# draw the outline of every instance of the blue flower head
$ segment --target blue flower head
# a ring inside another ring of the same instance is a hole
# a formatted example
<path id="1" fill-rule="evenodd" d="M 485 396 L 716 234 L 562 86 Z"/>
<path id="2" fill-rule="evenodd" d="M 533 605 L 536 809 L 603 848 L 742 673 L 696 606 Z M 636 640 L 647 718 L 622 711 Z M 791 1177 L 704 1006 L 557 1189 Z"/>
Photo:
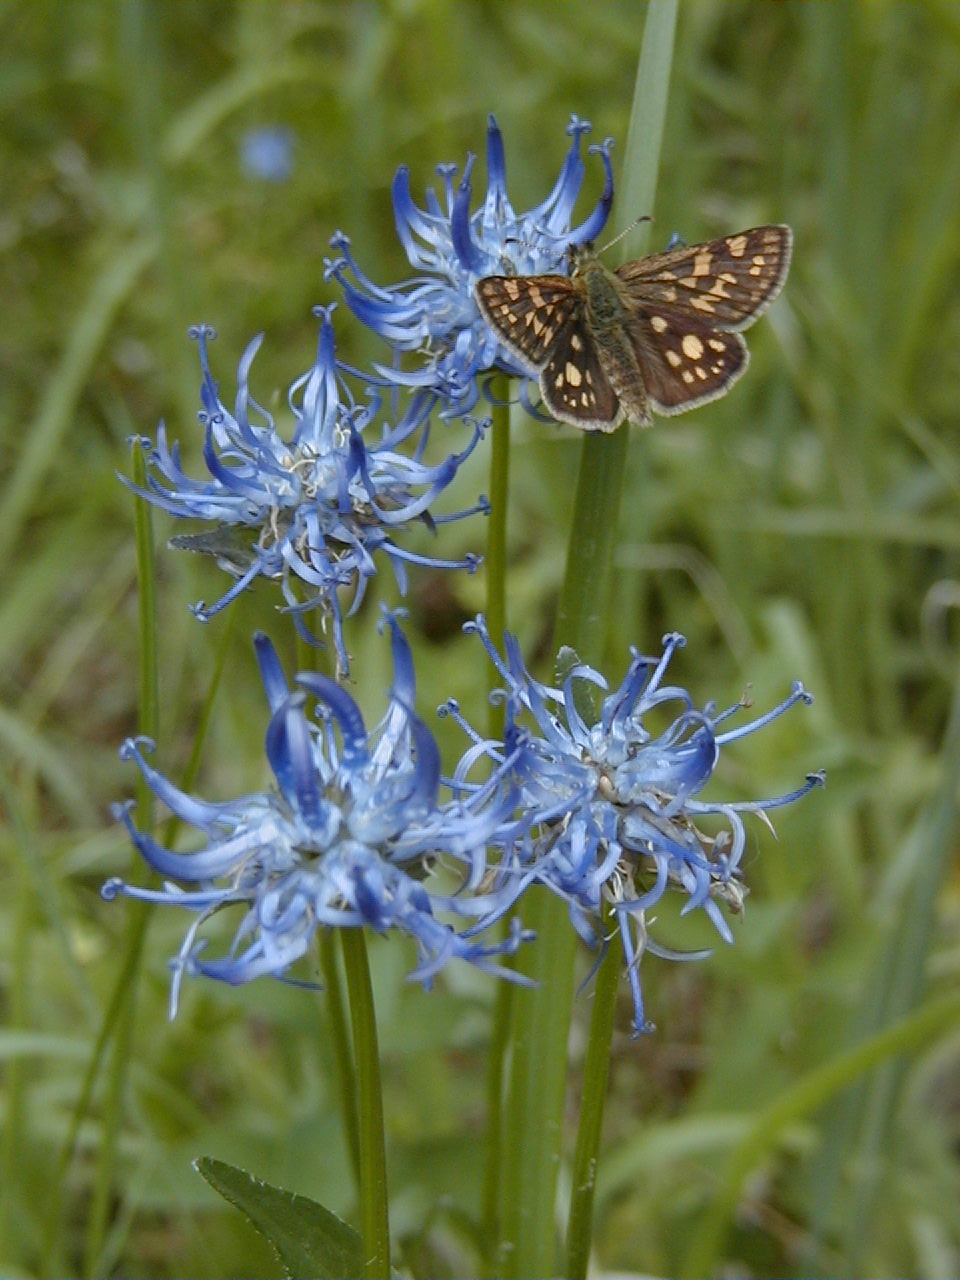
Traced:
<path id="1" fill-rule="evenodd" d="M 275 125 L 250 129 L 241 138 L 241 164 L 246 175 L 257 180 L 279 184 L 287 181 L 292 173 L 294 157 L 295 136 L 291 128 Z"/>
<path id="2" fill-rule="evenodd" d="M 602 906 L 608 902 L 618 923 L 633 997 L 636 1032 L 647 1030 L 639 978 L 639 961 L 644 950 L 677 959 L 708 954 L 666 952 L 647 934 L 647 914 L 670 888 L 687 895 L 682 914 L 702 908 L 724 941 L 734 941 L 719 902 L 738 912 L 745 896 L 739 869 L 745 843 L 743 812 L 761 813 L 796 800 L 824 781 L 822 774 L 809 775 L 805 785 L 784 796 L 744 803 L 699 800 L 725 744 L 761 729 L 796 704 L 813 700 L 798 682 L 780 705 L 734 730 L 720 728 L 747 704 L 743 702 L 719 713 L 711 703 L 697 711 L 687 690 L 663 683 L 673 654 L 685 641 L 677 634 L 667 635 L 660 658 L 644 657 L 635 651 L 621 685 L 601 700 L 597 713 L 585 711 L 591 690 L 608 690 L 602 675 L 566 650 L 559 655 L 565 674 L 559 689 L 537 682 L 525 668 L 515 637 L 506 636 L 504 660 L 493 645 L 482 617 L 466 627 L 478 634 L 503 681 L 507 707 L 507 726 L 503 745 L 474 741 L 518 787 L 525 825 L 506 829 L 501 839 L 500 878 L 513 880 L 517 894 L 530 882 L 541 882 L 568 902 L 572 921 L 581 935 L 593 944 L 602 933 Z M 670 726 L 655 736 L 643 722 L 656 709 L 673 709 Z M 709 814 L 722 819 L 720 833 L 708 835 L 698 824 Z"/>
<path id="3" fill-rule="evenodd" d="M 464 413 L 473 407 L 477 398 L 476 375 L 495 366 L 522 377 L 526 375 L 481 318 L 473 293 L 477 280 L 489 274 L 533 274 L 566 269 L 568 247 L 594 240 L 606 222 L 614 195 L 609 140 L 589 149 L 599 153 L 605 172 L 604 190 L 590 216 L 574 229 L 570 222 L 585 173 L 580 141 L 591 125 L 573 116 L 567 130 L 573 139 L 553 190 L 543 202 L 525 213 L 516 213 L 507 196 L 504 141 L 494 118 L 490 116 L 487 143 L 487 193 L 480 207 L 471 212 L 474 155 L 470 155 L 458 183 L 455 165 L 437 167 L 445 188 L 443 202 L 428 190 L 426 208 L 417 207 L 411 196 L 409 169 L 400 167 L 393 182 L 393 204 L 398 234 L 416 275 L 394 287 L 379 287 L 363 273 L 352 254 L 348 237 L 338 232 L 331 242 L 342 256 L 328 263 L 327 274 L 340 282 L 348 306 L 363 323 L 385 338 L 397 352 L 426 351 L 426 365 L 417 369 L 381 368 L 382 376 L 395 383 L 437 391 Z"/>
<path id="4" fill-rule="evenodd" d="M 421 961 L 412 976 L 426 983 L 454 956 L 500 973 L 492 957 L 515 950 L 524 937 L 517 925 L 503 941 L 484 945 L 473 940 L 504 907 L 496 894 L 475 891 L 486 871 L 486 841 L 511 812 L 517 796 L 496 786 L 440 802 L 440 753 L 431 732 L 413 711 L 415 683 L 411 652 L 395 618 L 389 615 L 395 674 L 387 713 L 369 735 L 356 702 L 335 680 L 313 673 L 300 674 L 291 692 L 271 642 L 261 634 L 254 641 L 271 714 L 264 747 L 276 783 L 272 789 L 220 803 L 208 803 L 185 794 L 146 761 L 143 741 L 127 740 L 120 754 L 136 763 L 153 792 L 175 816 L 201 833 L 201 846 L 193 852 L 173 852 L 133 825 L 129 803 L 115 810 L 148 865 L 169 879 L 162 889 L 146 889 L 113 878 L 102 887 L 108 900 L 121 894 L 196 912 L 173 966 L 171 1013 L 175 1012 L 183 975 L 201 974 L 236 985 L 264 975 L 280 977 L 306 953 L 317 929 L 369 926 L 379 933 L 397 929 L 415 939 Z M 229 955 L 207 960 L 199 933 L 211 916 L 231 906 L 242 911 Z M 432 894 L 424 882 L 432 862 L 440 858 L 462 866 L 464 884 L 475 892 L 462 898 Z M 481 919 L 461 932 L 437 918 L 438 910 Z M 307 696 L 317 701 L 316 719 L 306 715 Z"/>
<path id="5" fill-rule="evenodd" d="M 193 610 L 205 622 L 259 577 L 277 580 L 302 635 L 312 640 L 302 616 L 318 606 L 331 629 L 340 672 L 348 670 L 339 588 L 352 589 L 351 612 L 360 605 L 379 551 L 388 556 L 401 591 L 406 591 L 406 563 L 473 571 L 480 560 L 473 555 L 457 562 L 415 554 L 398 546 L 394 536 L 413 522 L 442 523 L 488 509 L 484 498 L 472 509 L 444 516 L 431 516 L 430 507 L 481 438 L 478 424 L 463 451 L 431 466 L 424 461 L 425 427 L 434 398 L 418 392 L 394 425 L 384 421 L 378 438 L 369 439 L 382 408 L 381 393 L 368 390 L 367 403 L 358 403 L 336 361 L 330 310 L 318 309 L 321 323 L 317 357 L 312 368 L 291 386 L 288 397 L 296 426 L 289 441 L 280 434 L 272 417 L 251 395 L 248 375 L 263 336 L 251 341 L 240 362 L 233 413 L 222 403 L 208 360 L 209 327 L 191 331 L 198 342 L 203 379 L 201 393 L 206 479 L 193 479 L 182 471 L 178 444 L 169 445 L 163 423 L 148 458 L 149 488 L 133 490 L 173 515 L 215 522 L 212 531 L 172 538 L 172 546 L 210 552 L 236 580 L 220 600 L 208 607 L 201 601 Z M 413 453 L 399 450 L 419 432 Z"/>

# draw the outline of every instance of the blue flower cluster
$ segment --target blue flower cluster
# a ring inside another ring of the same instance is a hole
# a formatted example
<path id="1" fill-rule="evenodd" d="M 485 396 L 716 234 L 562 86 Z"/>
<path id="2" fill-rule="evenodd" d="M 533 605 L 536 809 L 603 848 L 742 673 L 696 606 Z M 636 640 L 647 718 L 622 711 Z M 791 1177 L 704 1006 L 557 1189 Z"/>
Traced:
<path id="1" fill-rule="evenodd" d="M 201 974 L 237 985 L 263 975 L 280 976 L 305 954 L 317 929 L 368 926 L 381 933 L 394 928 L 416 939 L 421 961 L 413 976 L 426 982 L 453 956 L 498 972 L 491 957 L 515 951 L 523 937 L 518 923 L 506 938 L 483 944 L 472 940 L 488 923 L 457 931 L 440 915 L 497 918 L 503 911 L 505 892 L 477 890 L 486 869 L 486 844 L 511 816 L 517 799 L 500 778 L 466 798 L 456 795 L 441 801 L 440 751 L 427 725 L 414 713 L 415 681 L 411 652 L 395 618 L 389 615 L 395 673 L 389 705 L 379 725 L 368 734 L 358 705 L 337 681 L 315 673 L 300 673 L 291 692 L 271 642 L 261 633 L 254 642 L 271 715 L 264 746 L 276 787 L 215 805 L 188 796 L 147 763 L 144 741 L 127 740 L 121 754 L 136 763 L 154 793 L 178 819 L 202 832 L 203 847 L 191 853 L 173 852 L 133 826 L 129 804 L 116 809 L 145 861 L 162 876 L 197 887 L 186 890 L 171 882 L 156 891 L 112 879 L 103 888 L 105 897 L 128 896 L 191 908 L 197 915 L 173 964 L 172 1010 L 176 1009 L 183 974 Z M 229 956 L 207 960 L 199 931 L 214 914 L 237 905 L 243 908 Z M 432 894 L 423 883 L 432 863 L 441 858 L 461 867 L 471 897 Z M 307 697 L 317 700 L 316 718 L 306 715 Z"/>
<path id="2" fill-rule="evenodd" d="M 813 700 L 798 682 L 779 706 L 737 728 L 719 732 L 719 727 L 748 704 L 741 702 L 719 713 L 711 704 L 697 711 L 687 690 L 663 682 L 673 654 L 686 642 L 677 632 L 665 637 L 660 657 L 645 657 L 634 651 L 622 684 L 594 709 L 595 691 L 609 689 L 603 676 L 564 649 L 558 657 L 565 674 L 560 689 L 541 683 L 526 670 L 516 639 L 507 634 L 504 659 L 493 645 L 482 616 L 466 626 L 479 636 L 503 683 L 507 720 L 503 743 L 485 742 L 472 732 L 454 702 L 446 706 L 473 739 L 474 749 L 493 761 L 502 783 L 519 791 L 518 820 L 507 824 L 491 842 L 497 857 L 496 885 L 520 891 L 531 883 L 542 883 L 568 903 L 572 924 L 591 945 L 601 945 L 599 929 L 605 901 L 617 920 L 633 997 L 636 1032 L 648 1029 L 639 982 L 639 960 L 644 951 L 676 959 L 698 957 L 706 953 L 677 954 L 660 947 L 647 935 L 646 915 L 671 888 L 687 896 L 682 915 L 702 908 L 724 942 L 734 941 L 718 902 L 739 913 L 745 891 L 740 882 L 740 864 L 746 841 L 742 812 L 759 814 L 794 802 L 824 781 L 823 773 L 810 774 L 803 786 L 783 796 L 741 804 L 697 799 L 710 780 L 724 745 L 761 729 L 797 704 Z M 644 725 L 645 716 L 675 707 L 670 725 L 656 736 Z M 707 834 L 697 823 L 714 814 L 722 821 L 721 831 Z"/>
<path id="3" fill-rule="evenodd" d="M 406 564 L 474 571 L 480 557 L 451 560 L 411 552 L 396 540 L 416 522 L 435 526 L 489 510 L 484 496 L 466 510 L 438 515 L 433 506 L 481 438 L 487 421 L 470 422 L 471 438 L 435 466 L 424 461 L 431 415 L 463 416 L 478 403 L 481 374 L 495 366 L 519 373 L 481 317 L 472 291 L 478 278 L 495 271 L 525 274 L 564 266 L 568 246 L 592 239 L 605 223 L 614 194 L 608 142 L 598 149 L 605 172 L 604 190 L 592 214 L 573 231 L 569 224 L 585 171 L 580 142 L 590 125 L 574 117 L 568 129 L 573 141 L 551 195 L 527 214 L 516 214 L 507 196 L 504 150 L 500 131 L 491 117 L 488 130 L 488 188 L 480 208 L 471 213 L 473 156 L 454 192 L 454 167 L 440 167 L 446 186 L 446 211 L 429 192 L 426 209 L 418 209 L 410 195 L 408 170 L 400 169 L 393 186 L 397 228 L 417 277 L 389 288 L 376 287 L 359 269 L 342 234 L 331 241 L 344 256 L 327 264 L 327 275 L 341 283 L 349 309 L 389 343 L 396 360 L 363 376 L 337 361 L 331 308 L 318 308 L 320 335 L 315 364 L 292 384 L 288 397 L 294 426 L 287 436 L 252 395 L 249 373 L 263 336 L 250 343 L 240 360 L 233 412 L 222 401 L 208 361 L 209 326 L 192 330 L 200 352 L 204 479 L 192 479 L 182 468 L 178 444 L 170 444 L 163 423 L 148 453 L 148 488 L 134 490 L 175 517 L 212 522 L 210 530 L 173 537 L 172 546 L 211 553 L 235 581 L 217 603 L 195 605 L 195 614 L 205 622 L 260 577 L 280 582 L 285 604 L 304 638 L 313 641 L 303 617 L 318 608 L 332 637 L 340 674 L 349 672 L 341 593 L 351 595 L 348 613 L 358 608 L 382 552 L 389 560 L 402 594 L 407 589 Z M 423 348 L 428 353 L 418 369 L 401 371 L 399 354 Z M 399 388 L 410 388 L 409 402 L 399 411 Z"/>
<path id="4" fill-rule="evenodd" d="M 365 403 L 358 402 L 336 360 L 330 310 L 317 309 L 322 323 L 314 366 L 290 388 L 289 403 L 296 426 L 289 441 L 278 432 L 272 416 L 251 397 L 249 371 L 262 339 L 251 341 L 240 363 L 234 413 L 222 403 L 208 362 L 209 327 L 195 329 L 203 374 L 201 419 L 208 479 L 193 480 L 182 471 L 178 445 L 169 446 L 163 423 L 149 458 L 149 488 L 133 490 L 175 516 L 214 521 L 213 532 L 175 537 L 172 545 L 211 552 L 236 580 L 215 605 L 196 604 L 193 611 L 206 622 L 260 576 L 279 581 L 286 604 L 304 638 L 312 640 L 302 615 L 319 607 L 330 622 L 340 672 L 349 669 L 338 589 L 353 590 L 351 610 L 358 608 L 370 578 L 376 573 L 375 553 L 387 555 L 401 590 L 406 590 L 406 563 L 474 570 L 480 560 L 474 555 L 458 562 L 419 555 L 398 546 L 394 534 L 418 520 L 428 519 L 432 501 L 447 487 L 483 435 L 478 424 L 464 449 L 433 466 L 399 449 L 426 424 L 432 404 L 428 394 L 417 395 L 395 423 L 382 422 L 379 439 L 368 443 L 365 434 L 382 413 L 382 395 L 373 390 Z M 483 498 L 474 508 L 431 520 L 437 523 L 487 510 Z"/>
<path id="5" fill-rule="evenodd" d="M 471 213 L 474 156 L 468 157 L 461 180 L 455 186 L 456 166 L 442 165 L 437 168 L 444 185 L 444 203 L 428 190 L 426 208 L 419 208 L 412 200 L 408 168 L 399 168 L 392 187 L 396 230 L 417 276 L 391 287 L 376 286 L 355 263 L 348 237 L 338 231 L 331 242 L 342 256 L 327 263 L 327 273 L 342 285 L 347 304 L 361 321 L 383 337 L 397 352 L 425 352 L 427 358 L 413 369 L 379 367 L 384 377 L 401 385 L 435 390 L 462 411 L 472 409 L 478 398 L 478 376 L 495 366 L 523 379 L 526 375 L 481 317 L 473 293 L 478 279 L 492 274 L 527 275 L 566 270 L 569 247 L 593 241 L 607 221 L 614 196 L 609 140 L 589 150 L 599 153 L 606 174 L 603 191 L 593 211 L 583 223 L 571 230 L 570 223 L 585 173 L 580 142 L 591 126 L 574 115 L 567 129 L 573 140 L 553 190 L 544 201 L 523 215 L 515 212 L 507 196 L 505 156 L 501 132 L 491 115 L 487 128 L 487 193 L 480 207 Z"/>
<path id="6" fill-rule="evenodd" d="M 581 688 L 607 690 L 602 674 L 561 652 L 568 669 L 560 689 L 538 682 L 525 668 L 516 639 L 508 634 L 504 659 L 493 646 L 482 615 L 466 627 L 478 636 L 502 680 L 507 712 L 503 741 L 484 739 L 472 730 L 453 699 L 440 709 L 462 725 L 472 742 L 443 787 L 437 741 L 416 713 L 413 659 L 395 616 L 389 614 L 395 673 L 388 711 L 369 735 L 355 701 L 334 679 L 303 672 L 290 692 L 270 641 L 258 635 L 255 646 L 271 712 L 264 747 L 277 787 L 216 805 L 189 797 L 147 763 L 142 743 L 130 739 L 123 748 L 169 811 L 201 832 L 206 844 L 194 853 L 174 853 L 134 827 L 128 806 L 116 810 L 147 863 L 161 875 L 199 887 L 186 891 L 172 883 L 157 891 L 111 879 L 103 892 L 188 907 L 198 913 L 174 964 L 173 1006 L 185 972 L 241 983 L 265 974 L 280 976 L 305 954 L 317 928 L 369 926 L 380 932 L 394 927 L 416 939 L 422 961 L 412 976 L 427 981 L 454 956 L 514 978 L 492 958 L 513 952 L 525 937 L 516 919 L 506 938 L 478 943 L 533 883 L 544 884 L 568 903 L 573 926 L 588 943 L 599 945 L 604 901 L 616 916 L 634 1002 L 636 1032 L 648 1029 L 639 980 L 639 961 L 644 950 L 675 959 L 702 958 L 704 951 L 683 955 L 661 948 L 648 936 L 646 915 L 670 888 L 686 896 L 683 914 L 702 908 L 724 941 L 733 940 L 719 903 L 739 913 L 744 895 L 739 869 L 746 839 L 742 813 L 762 814 L 796 800 L 824 781 L 819 772 L 787 795 L 743 803 L 700 800 L 725 744 L 759 730 L 810 696 L 800 684 L 775 708 L 735 729 L 718 728 L 746 705 L 696 710 L 688 691 L 663 681 L 682 636 L 668 635 L 659 659 L 633 653 L 625 678 L 591 716 Z M 239 904 L 245 907 L 229 957 L 206 961 L 198 930 L 212 915 Z M 461 892 L 432 894 L 424 882 L 436 862 L 461 869 Z M 669 727 L 654 737 L 643 718 L 664 706 L 677 708 Z M 446 914 L 475 920 L 461 931 L 438 918 Z M 721 819 L 721 830 L 708 835 L 698 824 L 711 815 Z M 481 759 L 491 766 L 483 783 L 468 781 Z M 316 723 L 305 712 L 307 694 L 317 701 Z"/>
<path id="7" fill-rule="evenodd" d="M 605 180 L 594 211 L 574 229 L 570 222 L 586 169 L 581 151 L 588 124 L 573 117 L 570 146 L 554 188 L 536 208 L 518 215 L 507 197 L 503 138 L 491 117 L 487 134 L 487 195 L 472 210 L 472 155 L 457 183 L 453 167 L 440 167 L 445 199 L 428 192 L 425 209 L 412 201 L 408 170 L 399 170 L 392 191 L 398 232 L 416 275 L 392 287 L 377 286 L 358 267 L 346 237 L 338 233 L 326 275 L 341 284 L 350 312 L 388 342 L 394 357 L 365 376 L 337 360 L 331 308 L 320 308 L 317 358 L 288 391 L 293 428 L 285 434 L 250 392 L 250 373 L 261 339 L 251 342 L 240 361 L 233 410 L 223 403 L 209 364 L 209 327 L 194 330 L 200 353 L 204 479 L 189 477 L 162 423 L 149 449 L 146 486 L 133 491 L 176 517 L 207 521 L 211 529 L 174 538 L 173 545 L 211 553 L 235 581 L 216 604 L 194 606 L 201 620 L 213 616 L 259 577 L 279 584 L 286 612 L 307 640 L 306 614 L 318 609 L 334 645 L 337 679 L 306 672 L 289 687 L 274 649 L 263 635 L 254 641 L 270 712 L 264 750 L 275 782 L 272 789 L 213 804 L 188 795 L 148 763 L 146 741 L 129 739 L 122 749 L 169 811 L 200 834 L 194 852 L 174 852 L 135 827 L 129 805 L 116 810 L 145 861 L 167 881 L 158 890 L 111 879 L 103 892 L 185 907 L 196 915 L 174 963 L 173 1006 L 186 973 L 239 984 L 263 975 L 282 977 L 306 955 L 317 929 L 368 926 L 381 932 L 395 928 L 415 940 L 420 960 L 412 976 L 426 982 L 452 957 L 515 978 L 503 962 L 527 938 L 515 914 L 510 929 L 497 928 L 531 884 L 543 885 L 566 901 L 576 931 L 594 945 L 604 945 L 603 916 L 612 911 L 622 940 L 638 1032 L 646 1027 L 638 965 L 644 950 L 671 956 L 648 936 L 648 914 L 669 889 L 685 895 L 684 913 L 702 908 L 723 940 L 732 939 L 721 905 L 735 912 L 742 906 L 743 813 L 761 814 L 797 799 L 823 780 L 818 774 L 787 796 L 739 804 L 701 799 L 723 747 L 811 698 L 799 685 L 774 709 L 734 730 L 725 725 L 744 703 L 721 712 L 664 681 L 681 636 L 668 635 L 659 658 L 634 654 L 622 683 L 612 694 L 600 673 L 562 652 L 560 688 L 538 682 L 527 670 L 514 637 L 500 655 L 481 618 L 468 625 L 496 668 L 506 706 L 506 732 L 495 742 L 474 732 L 453 699 L 440 710 L 463 726 L 470 744 L 446 780 L 434 736 L 416 711 L 413 658 L 395 615 L 387 614 L 395 675 L 386 713 L 371 732 L 341 681 L 349 669 L 342 595 L 348 599 L 347 616 L 358 608 L 383 556 L 403 593 L 409 564 L 473 570 L 479 558 L 452 560 L 415 553 L 400 540 L 411 525 L 437 526 L 488 510 L 483 497 L 468 509 L 439 515 L 433 507 L 482 438 L 485 424 L 469 419 L 487 370 L 519 372 L 478 313 L 473 287 L 483 275 L 564 270 L 569 246 L 593 240 L 608 218 L 613 192 L 609 141 L 596 148 Z M 438 462 L 426 461 L 433 413 L 470 432 L 461 447 Z M 207 959 L 204 925 L 228 907 L 241 911 L 227 955 Z M 436 865 L 460 871 L 456 893 L 433 889 Z M 655 734 L 644 720 L 670 711 L 670 727 Z"/>

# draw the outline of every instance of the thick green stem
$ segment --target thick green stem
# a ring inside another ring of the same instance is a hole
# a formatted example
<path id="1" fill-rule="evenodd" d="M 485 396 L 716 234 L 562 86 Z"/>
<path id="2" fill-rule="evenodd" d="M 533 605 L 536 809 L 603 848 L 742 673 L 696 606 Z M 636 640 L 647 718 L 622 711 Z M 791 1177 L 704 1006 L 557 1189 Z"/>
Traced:
<path id="1" fill-rule="evenodd" d="M 534 990 L 520 989 L 514 997 L 509 1096 L 502 1157 L 502 1220 L 498 1274 L 506 1279 L 556 1274 L 555 1239 L 556 1191 L 567 1068 L 566 1050 L 574 983 L 575 931 L 570 927 L 565 907 L 547 891 L 536 887 L 524 894 L 523 923 L 535 931 L 538 941 L 519 955 L 517 967 L 539 984 Z"/>
<path id="2" fill-rule="evenodd" d="M 492 414 L 489 496 L 491 507 L 488 523 L 485 564 L 486 576 L 486 620 L 493 642 L 501 650 L 506 624 L 507 521 L 509 497 L 510 425 L 510 378 L 498 373 L 491 381 L 491 392 L 494 406 Z M 487 1263 L 493 1263 L 493 1244 L 499 1237 L 504 1110 L 504 1075 L 515 989 L 512 983 L 502 982 L 498 987 L 494 1009 L 486 1079 L 486 1124 L 481 1219 L 484 1226 L 484 1238 L 491 1248 Z M 503 703 L 498 701 L 488 705 L 488 734 L 494 741 L 503 737 L 505 710 Z"/>
<path id="3" fill-rule="evenodd" d="M 494 401 L 492 417 L 490 478 L 489 495 L 491 510 L 488 519 L 485 563 L 486 579 L 486 603 L 485 616 L 491 638 L 499 650 L 502 646 L 506 624 L 507 521 L 509 506 L 510 414 L 509 404 L 510 381 L 504 374 L 497 374 L 492 381 L 491 390 Z M 489 708 L 489 731 L 492 738 L 502 737 L 504 718 L 503 704 L 498 702 Z"/>
<path id="4" fill-rule="evenodd" d="M 601 963 L 595 979 L 590 1031 L 582 1083 L 578 1134 L 573 1163 L 571 1199 L 567 1230 L 566 1265 L 563 1273 L 567 1280 L 582 1280 L 586 1277 L 590 1251 L 599 1148 L 609 1072 L 610 1051 L 621 968 L 620 948 L 614 938 Z M 607 912 L 607 923 L 613 922 Z"/>
<path id="5" fill-rule="evenodd" d="M 640 216 L 653 216 L 668 97 L 679 0 L 649 0 L 647 11 L 618 198 L 621 219 L 629 222 Z M 645 250 L 651 223 L 645 222 L 633 229 L 621 245 L 624 257 L 635 256 Z"/>
<path id="6" fill-rule="evenodd" d="M 583 661 L 602 665 L 613 552 L 615 545 L 629 437 L 627 428 L 623 427 L 612 435 L 588 434 L 583 439 L 565 576 L 558 614 L 555 647 L 570 646 Z"/>
<path id="7" fill-rule="evenodd" d="M 486 1273 L 490 1278 L 500 1274 L 495 1245 L 500 1239 L 503 1185 L 501 1172 L 507 1115 L 505 1105 L 505 1067 L 515 1003 L 516 988 L 511 981 L 500 981 L 497 985 L 486 1071 L 486 1117 L 484 1143 L 484 1169 L 481 1212 L 482 1233 Z"/>
<path id="8" fill-rule="evenodd" d="M 522 969 L 538 984 L 534 990 L 517 992 L 507 1132 L 510 1138 L 503 1151 L 504 1216 L 501 1261 L 504 1276 L 546 1275 L 555 1272 L 555 1210 L 567 1068 L 567 1041 L 573 1001 L 577 934 L 571 926 L 565 904 L 546 892 L 526 894 L 523 920 L 537 933 L 537 943 L 520 957 Z M 599 660 L 603 640 L 611 564 L 628 439 L 626 428 L 609 436 L 589 435 L 584 438 L 565 581 L 558 620 L 557 643 L 571 645 L 585 661 Z"/>
<path id="9" fill-rule="evenodd" d="M 357 1086 L 360 1150 L 360 1222 L 366 1280 L 390 1280 L 390 1249 L 385 1144 L 379 1053 L 373 996 L 365 938 L 361 928 L 342 928 L 340 932 L 351 1017 Z"/>
<path id="10" fill-rule="evenodd" d="M 358 1189 L 360 1185 L 360 1144 L 357 1091 L 350 1032 L 343 995 L 341 977 L 336 958 L 336 935 L 332 929 L 321 929 L 319 936 L 319 949 L 328 1024 L 326 1029 L 332 1058 L 344 1134 L 354 1176 Z"/>

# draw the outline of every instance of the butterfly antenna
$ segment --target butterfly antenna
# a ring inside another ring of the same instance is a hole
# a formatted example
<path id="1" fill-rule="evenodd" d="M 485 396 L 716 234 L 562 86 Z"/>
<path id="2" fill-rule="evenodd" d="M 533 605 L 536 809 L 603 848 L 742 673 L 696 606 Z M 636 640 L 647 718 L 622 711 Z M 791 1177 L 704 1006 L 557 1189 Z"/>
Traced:
<path id="1" fill-rule="evenodd" d="M 623 230 L 619 233 L 611 240 L 606 243 L 598 252 L 602 254 L 617 244 L 644 222 L 648 222 L 652 223 L 655 220 L 649 215 L 640 215 Z"/>
<path id="2" fill-rule="evenodd" d="M 514 245 L 529 252 L 538 252 L 541 248 L 540 244 L 523 240 L 517 237 L 508 236 L 504 240 L 504 245 Z M 564 240 L 564 237 L 557 235 L 553 235 L 559 249 Z"/>

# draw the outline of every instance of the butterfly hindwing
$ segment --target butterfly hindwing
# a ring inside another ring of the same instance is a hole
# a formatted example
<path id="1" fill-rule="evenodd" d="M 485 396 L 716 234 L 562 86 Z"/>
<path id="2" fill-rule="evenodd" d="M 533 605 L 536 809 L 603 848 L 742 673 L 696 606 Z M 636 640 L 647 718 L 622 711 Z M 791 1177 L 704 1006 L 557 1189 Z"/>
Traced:
<path id="1" fill-rule="evenodd" d="M 652 408 L 663 415 L 672 415 L 718 398 L 745 372 L 749 359 L 748 347 L 739 333 L 715 329 L 696 318 L 663 315 L 655 311 L 648 315 L 638 311 L 631 320 L 628 328 L 646 392 Z"/>
<path id="2" fill-rule="evenodd" d="M 588 330 L 581 326 L 571 324 L 564 327 L 556 336 L 549 360 L 540 373 L 540 391 L 545 406 L 554 417 L 585 430 L 613 431 L 624 418 L 619 399 L 604 368 L 597 348 Z"/>

